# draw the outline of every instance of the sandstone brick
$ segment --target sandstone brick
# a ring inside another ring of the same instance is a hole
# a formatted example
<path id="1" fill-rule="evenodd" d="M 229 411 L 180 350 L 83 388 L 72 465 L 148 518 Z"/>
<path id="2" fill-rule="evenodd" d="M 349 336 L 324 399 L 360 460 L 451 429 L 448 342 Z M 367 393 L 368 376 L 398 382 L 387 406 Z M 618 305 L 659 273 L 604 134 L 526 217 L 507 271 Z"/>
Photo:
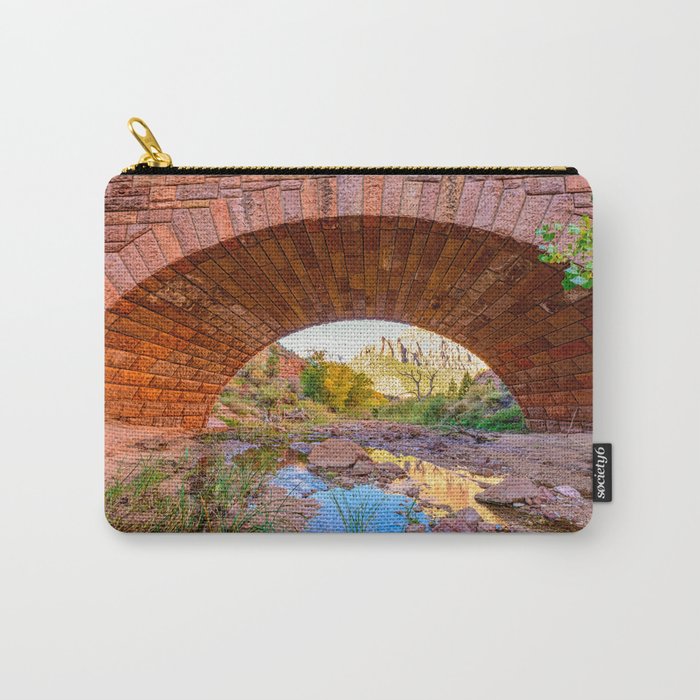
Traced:
<path id="1" fill-rule="evenodd" d="M 590 186 L 585 178 L 581 176 L 577 175 L 570 175 L 565 178 L 567 192 L 590 192 Z"/>
<path id="2" fill-rule="evenodd" d="M 217 197 L 219 188 L 218 181 L 214 180 L 200 183 L 190 184 L 191 183 L 177 185 L 176 190 L 176 199 L 181 200 L 202 200 L 213 199 Z"/>
<path id="3" fill-rule="evenodd" d="M 590 353 L 590 349 L 584 341 L 580 340 L 577 340 L 557 347 L 549 351 L 551 356 L 556 359 L 564 359 L 575 356 Z"/>
<path id="4" fill-rule="evenodd" d="M 524 188 L 526 193 L 531 195 L 554 194 L 565 193 L 565 177 L 547 176 L 542 177 L 530 177 L 524 179 Z"/>
<path id="5" fill-rule="evenodd" d="M 501 198 L 500 202 L 491 230 L 504 235 L 510 235 L 514 230 L 526 199 L 526 195 L 524 189 L 517 188 L 505 190 Z"/>
<path id="6" fill-rule="evenodd" d="M 503 185 L 501 180 L 485 180 L 481 193 L 474 219 L 473 226 L 486 230 L 490 230 L 497 212 L 503 190 Z"/>

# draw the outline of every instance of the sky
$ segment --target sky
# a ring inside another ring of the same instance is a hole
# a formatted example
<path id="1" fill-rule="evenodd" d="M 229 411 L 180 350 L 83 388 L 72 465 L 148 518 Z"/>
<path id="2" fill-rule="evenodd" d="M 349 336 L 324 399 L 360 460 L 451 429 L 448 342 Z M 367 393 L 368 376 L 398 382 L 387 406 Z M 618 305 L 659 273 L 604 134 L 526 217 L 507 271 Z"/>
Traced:
<path id="1" fill-rule="evenodd" d="M 330 323 L 312 327 L 287 336 L 279 341 L 286 348 L 302 356 L 306 356 L 315 350 L 325 350 L 328 358 L 333 360 L 350 361 L 367 345 L 380 342 L 382 336 L 393 339 L 406 333 L 412 326 L 396 322 L 372 320 L 355 320 Z"/>

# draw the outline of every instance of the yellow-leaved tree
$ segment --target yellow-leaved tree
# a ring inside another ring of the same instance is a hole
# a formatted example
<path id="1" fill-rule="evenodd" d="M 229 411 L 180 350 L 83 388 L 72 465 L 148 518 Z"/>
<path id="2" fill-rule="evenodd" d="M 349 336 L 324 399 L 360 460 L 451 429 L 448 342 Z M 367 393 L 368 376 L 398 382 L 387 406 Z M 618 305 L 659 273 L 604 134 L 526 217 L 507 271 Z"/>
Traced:
<path id="1" fill-rule="evenodd" d="M 333 362 L 326 364 L 324 382 L 324 388 L 327 396 L 326 400 L 328 405 L 333 409 L 337 411 L 344 408 L 353 385 L 354 373 L 352 369 L 346 365 Z"/>

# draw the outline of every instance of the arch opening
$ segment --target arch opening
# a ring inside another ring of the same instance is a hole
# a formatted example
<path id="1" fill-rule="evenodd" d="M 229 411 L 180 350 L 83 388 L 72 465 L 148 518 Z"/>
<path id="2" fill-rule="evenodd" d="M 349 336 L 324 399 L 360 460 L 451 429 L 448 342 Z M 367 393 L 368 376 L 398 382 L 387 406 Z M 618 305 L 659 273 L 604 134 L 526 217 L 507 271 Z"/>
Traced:
<path id="1" fill-rule="evenodd" d="M 225 387 L 215 404 L 208 427 L 236 427 L 242 436 L 246 431 L 252 435 L 267 425 L 283 425 L 291 431 L 301 421 L 306 427 L 362 421 L 363 434 L 383 429 L 385 423 L 425 425 L 445 430 L 475 429 L 488 431 L 525 432 L 524 414 L 506 386 L 487 364 L 468 349 L 432 332 L 402 323 L 371 320 L 356 320 L 323 324 L 290 334 L 269 346 L 247 362 Z"/>

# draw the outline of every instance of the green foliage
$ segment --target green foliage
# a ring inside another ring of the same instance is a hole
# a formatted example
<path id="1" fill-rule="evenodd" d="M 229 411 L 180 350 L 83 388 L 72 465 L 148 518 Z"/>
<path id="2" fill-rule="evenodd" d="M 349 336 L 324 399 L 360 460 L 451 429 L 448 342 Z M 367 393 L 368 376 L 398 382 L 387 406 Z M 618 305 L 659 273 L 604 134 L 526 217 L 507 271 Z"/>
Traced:
<path id="1" fill-rule="evenodd" d="M 497 432 L 525 432 L 524 415 L 507 390 L 489 382 L 482 384 L 473 382 L 461 400 L 452 400 L 444 396 L 435 396 L 420 400 L 413 398 L 394 401 L 378 408 L 375 416 L 381 420 L 404 423 L 410 423 L 439 428 L 450 428 L 454 427 Z"/>
<path id="2" fill-rule="evenodd" d="M 372 380 L 365 374 L 361 372 L 353 372 L 352 383 L 346 401 L 346 407 L 360 407 L 369 405 L 376 394 L 374 389 Z"/>
<path id="3" fill-rule="evenodd" d="M 302 371 L 300 377 L 301 388 L 305 396 L 320 403 L 325 403 L 327 398 L 326 391 L 324 383 L 326 370 L 326 365 L 323 353 L 315 353 L 311 358 L 306 366 Z"/>
<path id="4" fill-rule="evenodd" d="M 501 409 L 490 415 L 485 416 L 478 421 L 475 427 L 480 430 L 499 432 L 525 432 L 526 428 L 524 415 L 518 404 L 513 404 L 512 406 Z"/>
<path id="5" fill-rule="evenodd" d="M 474 379 L 471 374 L 467 370 L 464 374 L 461 381 L 457 395 L 457 399 L 463 399 L 466 395 L 469 389 L 474 383 Z"/>
<path id="6" fill-rule="evenodd" d="M 264 384 L 256 389 L 255 394 L 255 400 L 257 404 L 264 412 L 266 420 L 270 420 L 272 412 L 276 409 L 280 402 L 282 397 L 282 393 L 278 387 L 272 384 Z"/>
<path id="7" fill-rule="evenodd" d="M 405 423 L 422 424 L 425 406 L 425 403 L 414 398 L 409 398 L 390 402 L 383 406 L 377 408 L 376 414 L 376 418 L 394 422 Z"/>
<path id="8" fill-rule="evenodd" d="M 406 519 L 408 524 L 420 524 L 421 522 L 417 515 L 418 511 L 418 501 L 414 498 L 408 505 L 401 509 L 401 514 L 403 514 Z"/>
<path id="9" fill-rule="evenodd" d="M 176 470 L 182 477 L 169 489 L 159 488 L 167 476 L 166 465 L 158 461 L 143 460 L 137 464 L 135 476 L 114 482 L 105 492 L 105 511 L 108 519 L 117 528 L 124 531 L 175 532 L 180 531 L 273 531 L 284 523 L 286 498 L 273 502 L 266 498 L 267 476 L 275 460 L 270 454 L 242 455 L 232 464 L 227 464 L 222 455 L 201 458 L 193 465 L 188 463 L 189 455 L 185 456 Z"/>
<path id="10" fill-rule="evenodd" d="M 270 379 L 277 377 L 279 373 L 280 355 L 278 346 L 274 344 L 269 348 L 265 364 L 264 372 L 266 377 Z"/>
<path id="11" fill-rule="evenodd" d="M 423 404 L 422 424 L 431 426 L 439 424 L 442 420 L 446 412 L 449 401 L 443 396 L 435 396 L 426 399 Z"/>
<path id="12" fill-rule="evenodd" d="M 447 397 L 451 399 L 457 399 L 459 392 L 459 388 L 453 377 L 451 378 L 448 386 L 447 393 Z"/>
<path id="13" fill-rule="evenodd" d="M 383 420 L 404 423 L 411 423 L 429 426 L 434 426 L 441 423 L 451 403 L 445 396 L 435 396 L 420 400 L 413 398 L 398 400 L 387 404 L 378 408 L 376 418 Z"/>
<path id="14" fill-rule="evenodd" d="M 336 411 L 341 411 L 355 408 L 372 407 L 384 401 L 383 397 L 374 390 L 373 382 L 365 373 L 355 371 L 348 365 L 342 363 L 326 361 L 322 353 L 316 353 L 311 359 L 300 375 L 301 388 L 305 396 Z"/>
<path id="15" fill-rule="evenodd" d="M 350 502 L 345 491 L 338 493 L 333 490 L 329 493 L 338 512 L 346 532 L 360 533 L 369 531 L 376 518 L 385 498 L 379 497 L 367 497 L 357 502 Z"/>
<path id="16" fill-rule="evenodd" d="M 593 284 L 592 233 L 592 225 L 590 217 L 583 215 L 580 225 L 569 224 L 566 228 L 569 238 L 573 236 L 573 241 L 563 241 L 565 228 L 562 223 L 546 224 L 536 230 L 535 234 L 542 239 L 539 249 L 543 252 L 538 256 L 540 261 L 552 264 L 559 264 L 568 263 L 568 267 L 564 271 L 562 286 L 566 291 L 578 286 L 584 289 L 591 289 Z"/>

